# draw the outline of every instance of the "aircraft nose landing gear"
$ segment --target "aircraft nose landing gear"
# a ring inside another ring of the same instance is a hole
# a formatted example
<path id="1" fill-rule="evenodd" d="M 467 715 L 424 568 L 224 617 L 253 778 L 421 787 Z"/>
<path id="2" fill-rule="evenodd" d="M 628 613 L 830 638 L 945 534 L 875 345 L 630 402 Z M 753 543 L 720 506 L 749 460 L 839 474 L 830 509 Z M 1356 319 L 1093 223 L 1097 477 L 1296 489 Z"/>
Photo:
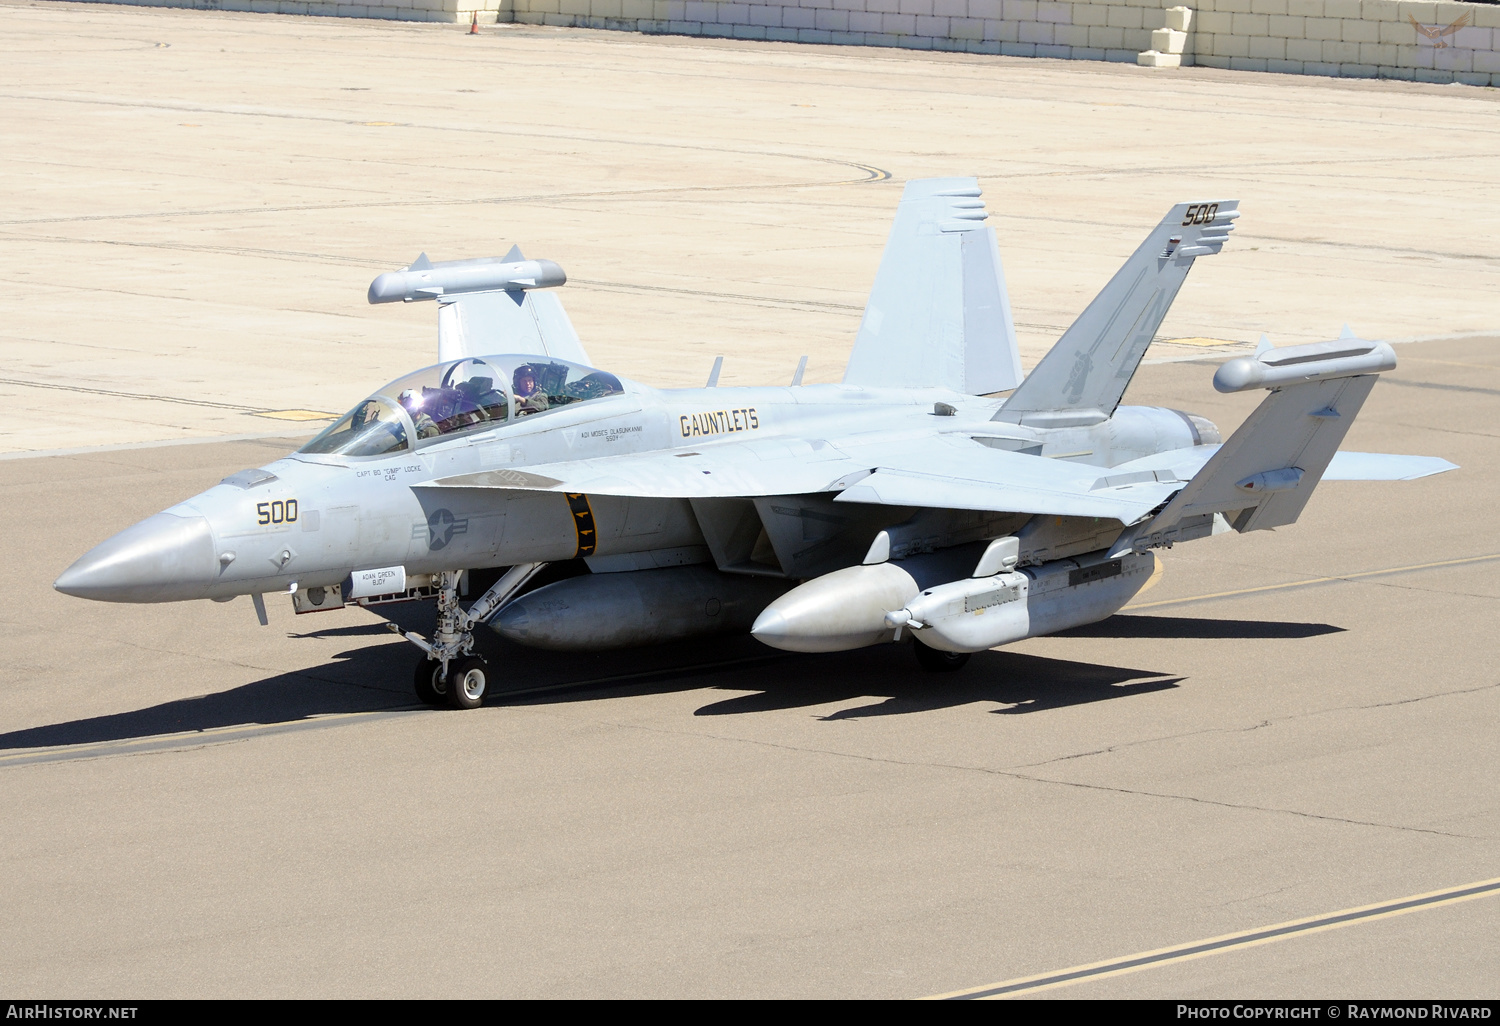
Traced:
<path id="1" fill-rule="evenodd" d="M 472 709 L 480 706 L 488 687 L 488 667 L 485 660 L 478 656 L 470 656 L 458 661 L 450 667 L 448 685 L 448 701 L 451 708 L 464 709 Z"/>
<path id="2" fill-rule="evenodd" d="M 419 700 L 430 707 L 445 707 L 448 703 L 448 687 L 442 664 L 424 655 L 416 664 L 414 676 L 414 689 Z"/>
<path id="3" fill-rule="evenodd" d="M 503 604 L 515 595 L 546 564 L 530 563 L 513 566 L 466 611 L 459 605 L 459 571 L 443 571 L 438 576 L 437 600 L 438 612 L 436 629 L 431 642 L 390 622 L 388 628 L 404 637 L 422 650 L 424 655 L 415 668 L 414 687 L 418 699 L 428 706 L 461 709 L 478 709 L 489 689 L 489 666 L 484 658 L 473 653 L 473 627 L 483 622 Z"/>
<path id="4" fill-rule="evenodd" d="M 471 709 L 480 707 L 488 690 L 489 668 L 486 660 L 476 654 L 451 661 L 445 675 L 441 663 L 425 655 L 415 665 L 414 688 L 418 699 L 430 707 L 439 708 Z"/>

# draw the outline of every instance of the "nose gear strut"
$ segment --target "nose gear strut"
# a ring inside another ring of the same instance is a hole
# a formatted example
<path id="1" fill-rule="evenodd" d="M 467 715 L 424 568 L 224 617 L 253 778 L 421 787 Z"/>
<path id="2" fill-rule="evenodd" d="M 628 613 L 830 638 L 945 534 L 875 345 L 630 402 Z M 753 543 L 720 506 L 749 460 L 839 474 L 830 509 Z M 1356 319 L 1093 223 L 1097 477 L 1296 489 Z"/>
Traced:
<path id="1" fill-rule="evenodd" d="M 483 658 L 473 653 L 473 628 L 487 619 L 521 590 L 547 563 L 535 562 L 514 565 L 466 610 L 459 605 L 459 583 L 462 571 L 443 571 L 437 575 L 437 596 L 438 614 L 436 628 L 430 641 L 413 631 L 404 631 L 395 623 L 387 623 L 387 627 L 421 649 L 425 655 L 416 668 L 415 683 L 416 694 L 426 705 L 447 705 L 454 708 L 475 708 L 480 704 L 487 689 L 488 670 Z"/>

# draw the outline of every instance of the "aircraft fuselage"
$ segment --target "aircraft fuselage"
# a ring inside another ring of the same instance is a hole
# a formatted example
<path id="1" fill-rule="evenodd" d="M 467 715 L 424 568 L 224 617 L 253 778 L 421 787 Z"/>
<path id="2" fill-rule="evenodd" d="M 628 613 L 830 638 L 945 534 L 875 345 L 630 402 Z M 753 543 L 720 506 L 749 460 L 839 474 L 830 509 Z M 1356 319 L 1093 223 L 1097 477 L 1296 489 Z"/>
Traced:
<path id="1" fill-rule="evenodd" d="M 689 498 L 588 495 L 580 502 L 557 490 L 478 491 L 419 487 L 457 476 L 654 451 L 703 452 L 720 443 L 753 440 L 767 457 L 799 454 L 828 463 L 828 483 L 862 468 L 838 447 L 856 440 L 860 447 L 940 432 L 985 439 L 992 446 L 1103 466 L 1210 440 L 1183 414 L 1157 408 L 1121 407 L 1107 422 L 1083 427 L 1036 429 L 991 420 L 999 401 L 934 389 L 869 389 L 839 385 L 661 390 L 628 383 L 623 394 L 515 419 L 494 427 L 371 458 L 296 452 L 255 471 L 243 472 L 112 537 L 81 558 L 58 581 L 58 589 L 81 597 L 124 602 L 174 601 L 336 586 L 361 568 L 403 566 L 408 575 L 650 551 L 677 553 L 676 562 L 705 561 L 705 540 Z M 949 417 L 934 414 L 940 403 L 955 411 Z"/>

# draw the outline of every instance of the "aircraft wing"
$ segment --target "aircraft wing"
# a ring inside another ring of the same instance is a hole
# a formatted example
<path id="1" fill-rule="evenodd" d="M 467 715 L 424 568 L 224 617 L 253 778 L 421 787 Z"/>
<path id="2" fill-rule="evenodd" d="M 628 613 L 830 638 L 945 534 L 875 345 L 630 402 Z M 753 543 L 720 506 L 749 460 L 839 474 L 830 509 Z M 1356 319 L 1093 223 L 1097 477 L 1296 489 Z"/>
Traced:
<path id="1" fill-rule="evenodd" d="M 1167 498 L 1182 484 L 1172 475 L 1119 475 L 1113 470 L 993 449 L 961 436 L 938 437 L 925 433 L 918 436 L 887 437 L 854 443 L 790 438 L 768 438 L 703 446 L 691 452 L 657 451 L 480 472 L 441 479 L 416 487 L 543 491 L 665 498 L 728 498 L 833 492 L 836 501 L 915 507 L 950 508 L 1077 516 L 1112 517 L 1131 524 Z"/>
<path id="2" fill-rule="evenodd" d="M 529 466 L 514 469 L 500 468 L 439 479 L 416 487 L 449 489 L 456 488 L 540 491 L 662 498 L 712 498 L 814 493 L 838 488 L 841 476 L 862 470 L 845 451 L 821 440 L 765 438 L 750 441 L 722 442 L 688 451 L 660 450 Z"/>
<path id="3" fill-rule="evenodd" d="M 926 438 L 913 444 L 886 447 L 883 452 L 871 454 L 876 471 L 837 494 L 836 501 L 941 508 L 1114 518 L 1128 524 L 1142 517 L 1182 485 L 1174 476 L 1148 474 L 1119 476 L 1111 469 L 989 448 L 961 435 L 936 439 Z"/>

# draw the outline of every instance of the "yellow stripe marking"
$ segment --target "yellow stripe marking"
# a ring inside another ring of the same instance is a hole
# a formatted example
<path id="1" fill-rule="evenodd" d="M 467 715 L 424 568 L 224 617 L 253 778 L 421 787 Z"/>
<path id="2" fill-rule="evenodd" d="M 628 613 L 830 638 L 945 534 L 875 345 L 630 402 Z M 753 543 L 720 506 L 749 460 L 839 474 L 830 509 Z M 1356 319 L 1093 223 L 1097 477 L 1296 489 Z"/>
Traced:
<path id="1" fill-rule="evenodd" d="M 1350 926 L 1500 894 L 1500 877 L 1481 881 L 1249 930 L 983 986 L 932 996 L 932 999 L 993 999 L 1034 993 L 1243 949 Z"/>
<path id="2" fill-rule="evenodd" d="M 254 416 L 291 421 L 313 421 L 334 419 L 339 415 L 335 414 L 309 410 L 294 409 L 290 410 L 280 410 L 257 412 Z"/>
<path id="3" fill-rule="evenodd" d="M 1150 590 L 1158 584 L 1164 572 L 1164 562 L 1159 552 L 1155 558 L 1155 566 L 1151 575 L 1148 580 L 1136 594 L 1138 596 Z"/>
<path id="4" fill-rule="evenodd" d="M 1364 578 L 1428 569 L 1469 564 L 1500 559 L 1500 552 L 1486 555 L 1367 571 L 1341 575 L 1312 578 L 1277 584 L 1125 606 L 1120 612 L 1127 612 L 1229 597 L 1261 593 L 1340 581 L 1351 581 Z"/>

